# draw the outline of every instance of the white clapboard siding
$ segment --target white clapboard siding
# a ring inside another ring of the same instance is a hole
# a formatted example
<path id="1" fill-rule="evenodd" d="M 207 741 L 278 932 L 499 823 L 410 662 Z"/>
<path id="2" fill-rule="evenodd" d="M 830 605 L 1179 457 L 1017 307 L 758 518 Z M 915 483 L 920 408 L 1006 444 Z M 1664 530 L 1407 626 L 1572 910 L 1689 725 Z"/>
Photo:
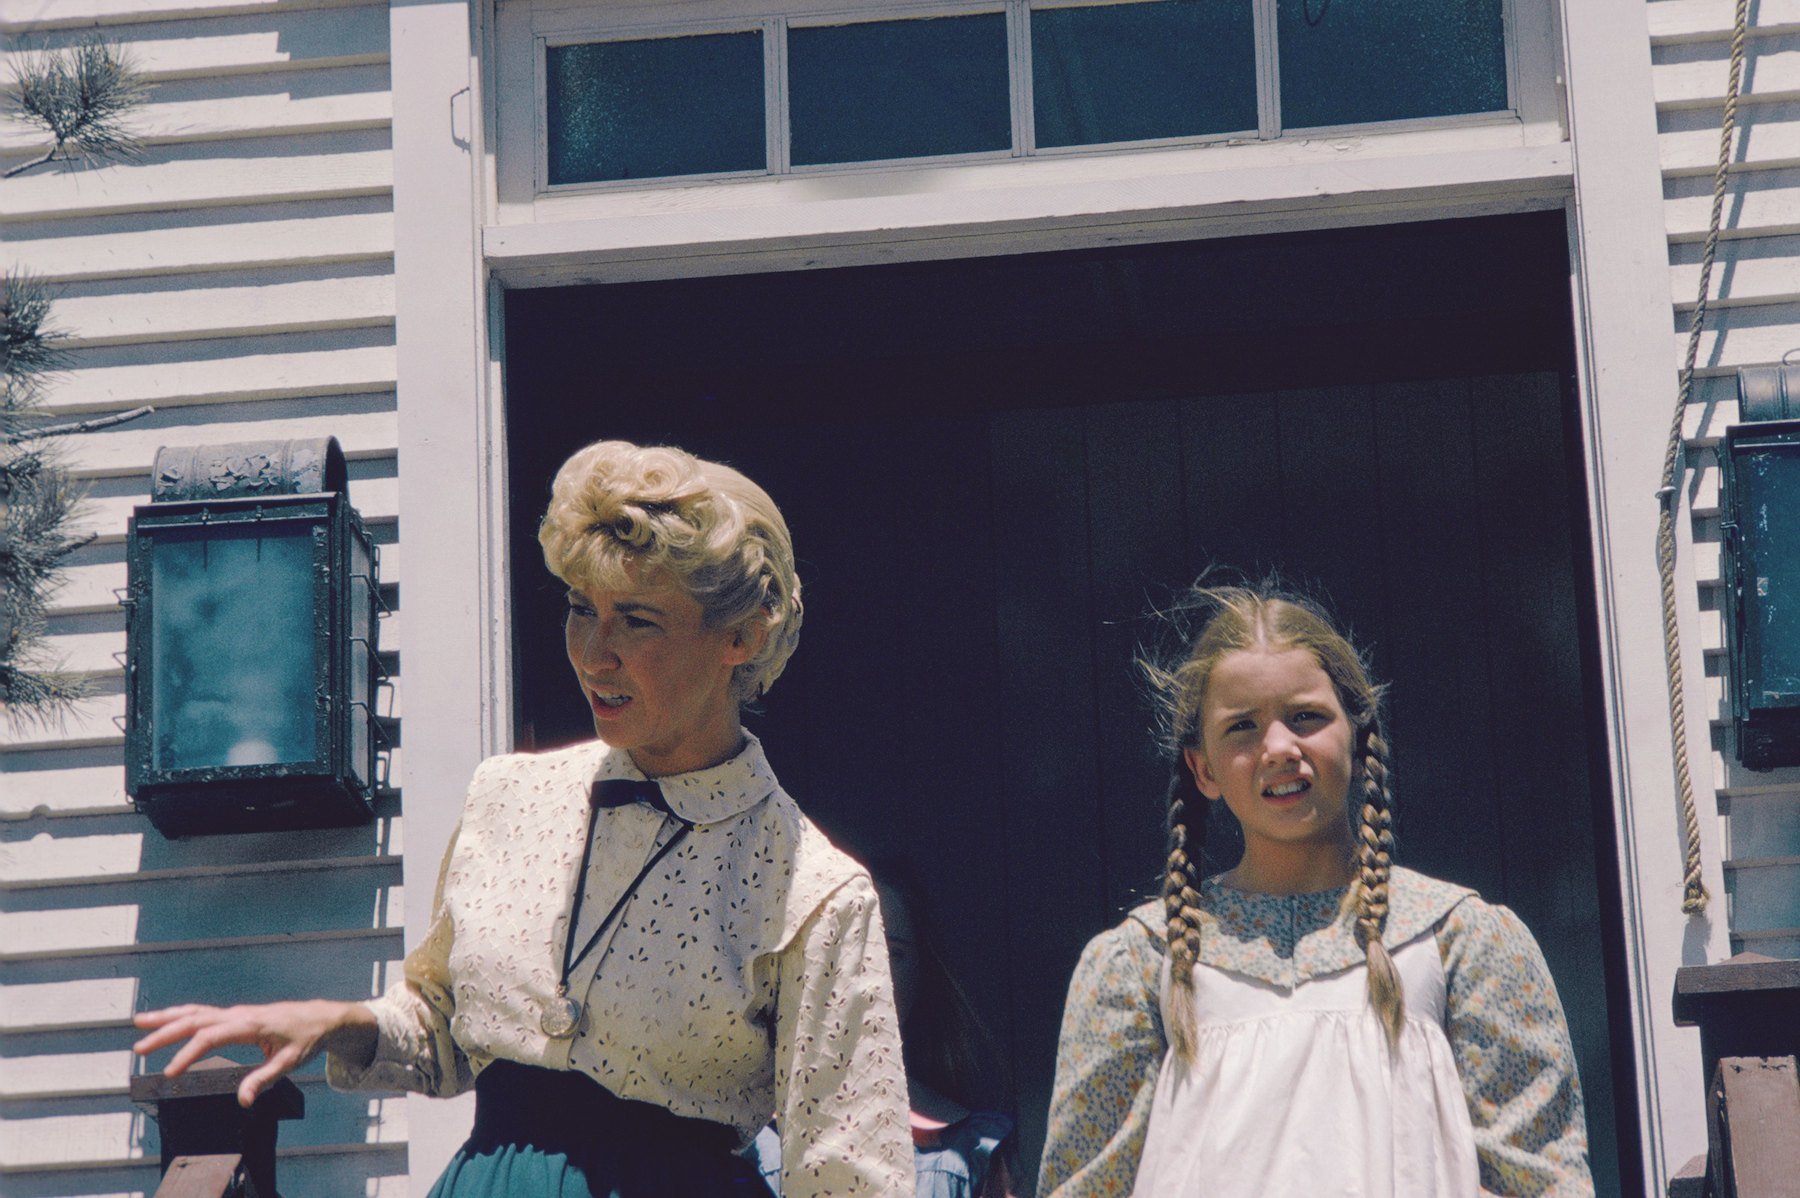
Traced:
<path id="1" fill-rule="evenodd" d="M 277 1149 L 277 1184 L 280 1190 L 297 1198 L 315 1195 L 355 1195 L 361 1198 L 405 1198 L 410 1193 L 404 1144 L 346 1145 L 326 1154 L 314 1149 Z M 143 1198 L 157 1189 L 160 1169 L 153 1163 L 119 1165 L 83 1175 L 82 1198 Z M 62 1170 L 10 1174 L 5 1177 L 7 1198 L 69 1198 L 68 1181 Z"/>
<path id="2" fill-rule="evenodd" d="M 1713 269 L 1711 307 L 1800 302 L 1800 275 L 1795 270 L 1795 263 L 1800 260 L 1800 237 L 1760 237 L 1721 242 Z M 1684 329 L 1696 301 L 1702 248 L 1701 243 L 1677 243 L 1670 248 L 1672 298 Z"/>
<path id="3" fill-rule="evenodd" d="M 366 4 L 369 0 L 48 0 L 0 0 L 0 30 L 11 33 L 40 32 L 62 28 L 106 27 L 111 34 L 159 20 L 188 19 L 229 14 L 266 14 L 334 8 Z"/>
<path id="4" fill-rule="evenodd" d="M 59 327 L 66 333 L 65 348 L 207 339 L 260 334 L 375 327 L 393 324 L 393 279 L 385 263 L 344 266 L 305 266 L 180 277 L 152 287 L 137 279 L 67 284 L 55 304 Z"/>
<path id="5" fill-rule="evenodd" d="M 1734 758 L 1724 624 L 1717 443 L 1725 428 L 1738 418 L 1734 376 L 1739 367 L 1771 364 L 1800 343 L 1800 0 L 1765 0 L 1752 6 L 1753 32 L 1746 42 L 1747 66 L 1709 309 L 1698 349 L 1699 376 L 1683 424 L 1689 472 L 1684 488 L 1695 541 L 1681 568 L 1700 594 L 1701 610 L 1694 631 L 1706 663 L 1705 676 L 1690 688 L 1713 729 L 1712 776 L 1727 827 L 1728 884 L 1733 892 L 1729 912 L 1735 942 L 1748 930 L 1792 925 L 1788 873 L 1746 871 L 1735 863 L 1754 838 L 1738 814 L 1749 803 L 1763 810 L 1793 810 L 1800 822 L 1800 770 L 1748 771 Z M 1734 5 L 1730 0 L 1656 0 L 1649 5 L 1666 223 L 1669 232 L 1674 354 L 1681 361 L 1697 296 L 1701 242 L 1706 234 L 1727 76 Z M 1752 945 L 1763 951 L 1792 952 L 1800 939 L 1778 936 Z"/>
<path id="6" fill-rule="evenodd" d="M 347 912 L 360 912 L 364 928 L 403 927 L 403 901 L 398 862 L 373 858 L 290 863 L 280 870 L 146 880 L 100 886 L 40 888 L 9 893 L 8 910 L 0 911 L 0 963 L 46 958 L 59 959 L 163 951 L 194 944 L 288 944 L 303 936 L 357 936 L 361 930 L 341 927 Z"/>
<path id="7" fill-rule="evenodd" d="M 1774 364 L 1790 350 L 1800 349 L 1800 323 L 1793 305 L 1766 304 L 1752 306 L 1727 307 L 1708 314 L 1700 340 L 1699 359 L 1709 370 L 1733 372 L 1740 367 Z M 1688 336 L 1685 326 L 1673 339 L 1672 361 L 1678 367 L 1685 356 Z"/>
<path id="8" fill-rule="evenodd" d="M 158 1130 L 128 1102 L 132 1012 L 184 1001 L 251 1002 L 313 994 L 357 999 L 385 988 L 404 949 L 400 795 L 384 789 L 371 822 L 351 828 L 165 839 L 133 808 L 123 789 L 123 543 L 131 508 L 147 500 L 158 447 L 336 435 L 351 458 L 350 496 L 383 546 L 387 597 L 398 599 L 398 489 L 388 4 L 378 0 L 0 0 L 0 42 L 66 45 L 100 27 L 126 48 L 153 85 L 132 122 L 148 144 L 139 158 L 106 166 L 40 168 L 0 186 L 0 266 L 25 266 L 60 286 L 52 323 L 69 334 L 70 366 L 48 389 L 46 417 L 77 420 L 154 403 L 153 416 L 63 439 L 62 452 L 90 493 L 78 524 L 96 538 L 76 552 L 51 608 L 46 649 L 90 675 L 97 694 L 63 723 L 0 729 L 0 1191 L 23 1198 L 151 1192 L 157 1183 Z M 399 1194 L 407 1189 L 404 1102 L 328 1093 L 314 1069 L 301 1078 L 309 1112 L 281 1129 L 281 1189 L 290 1194 Z M 0 167 L 25 160 L 39 142 L 10 123 L 0 130 Z M 398 666 L 400 620 L 382 622 L 384 660 Z M 384 705 L 399 719 L 398 678 Z"/>
<path id="9" fill-rule="evenodd" d="M 120 560 L 110 566 L 76 566 L 69 571 L 68 585 L 55 596 L 51 613 L 70 613 L 118 606 L 113 591 L 125 585 L 124 563 Z M 147 471 L 143 486 L 128 493 L 88 498 L 73 526 L 77 535 L 91 535 L 104 543 L 119 543 L 124 539 L 128 519 L 135 507 L 150 502 Z M 398 517 L 398 479 L 390 475 L 376 478 L 351 478 L 350 500 L 366 524 L 392 524 Z M 384 549 L 382 563 L 382 581 L 385 586 L 398 583 L 397 554 L 391 561 Z M 170 437 L 170 444 L 185 443 L 185 436 Z"/>
<path id="10" fill-rule="evenodd" d="M 88 816 L 114 815 L 135 810 L 125 790 L 121 748 L 72 753 L 44 752 L 35 753 L 15 752 L 0 755 L 0 820 L 24 822 L 35 817 Z M 32 769 L 37 758 L 60 758 L 55 768 Z M 62 764 L 72 757 L 84 763 L 76 765 Z M 12 1001 L 9 987 L 7 1001 Z"/>
<path id="11" fill-rule="evenodd" d="M 384 194 L 392 190 L 391 146 L 385 129 L 149 147 L 136 161 L 89 169 L 60 164 L 11 179 L 0 193 L 0 237 L 4 237 L 4 223 L 20 219 L 162 210 L 173 208 Z"/>
<path id="12" fill-rule="evenodd" d="M 337 437 L 347 455 L 355 457 L 392 458 L 397 442 L 392 393 L 369 394 L 323 394 L 312 398 L 267 400 L 224 407 L 166 408 L 139 419 L 75 438 L 65 447 L 63 459 L 77 478 L 149 474 L 158 447 L 328 436 Z M 232 363 L 228 360 L 209 364 L 223 370 Z"/>
<path id="13" fill-rule="evenodd" d="M 1723 234 L 1732 237 L 1765 236 L 1800 232 L 1800 169 L 1770 169 L 1733 171 L 1724 217 Z M 1682 176 L 1669 179 L 1665 185 L 1665 217 L 1671 239 L 1700 241 L 1706 236 L 1711 211 L 1712 181 L 1711 176 Z"/>
<path id="14" fill-rule="evenodd" d="M 334 4 L 326 12 L 311 4 L 229 4 L 204 13 L 201 5 L 183 5 L 195 15 L 173 11 L 156 14 L 156 4 L 119 4 L 168 18 L 111 27 L 105 35 L 127 47 L 133 66 L 151 81 L 258 71 L 296 71 L 387 61 L 389 40 L 386 4 L 358 0 L 353 4 Z M 15 21 L 9 30 L 29 36 L 30 45 L 52 48 L 69 45 L 92 34 L 92 21 L 61 21 L 65 13 L 84 7 L 80 0 L 5 0 L 0 12 Z M 59 19 L 53 24 L 17 20 L 21 17 L 52 15 Z"/>
<path id="15" fill-rule="evenodd" d="M 1658 0 L 1649 4 L 1649 22 L 1653 43 L 1664 44 L 1687 40 L 1715 40 L 1728 37 L 1733 27 L 1735 0 Z M 1800 0 L 1761 0 L 1756 6 L 1758 30 L 1772 33 L 1800 31 Z"/>
<path id="16" fill-rule="evenodd" d="M 1689 105 L 1716 104 L 1723 95 L 1727 74 L 1729 40 L 1690 42 L 1657 48 L 1653 70 L 1658 108 L 1662 110 Z M 1753 95 L 1762 103 L 1800 97 L 1800 33 L 1762 36 L 1746 45 L 1746 75 Z"/>
<path id="17" fill-rule="evenodd" d="M 1740 105 L 1738 134 L 1734 139 L 1733 170 L 1793 166 L 1800 162 L 1800 114 L 1791 102 L 1759 102 Z M 1678 109 L 1659 114 L 1659 155 L 1665 176 L 1704 175 L 1709 181 L 1716 169 L 1723 109 L 1721 99 L 1704 107 Z"/>
<path id="18" fill-rule="evenodd" d="M 157 1157 L 160 1142 L 153 1123 L 121 1096 L 56 1100 L 39 1104 L 7 1104 L 45 1110 L 45 1114 L 16 1116 L 0 1122 L 0 1156 L 14 1169 L 62 1165 L 64 1161 L 98 1165 Z M 333 1094 L 319 1082 L 308 1082 L 303 1088 L 308 1108 L 306 1118 L 283 1122 L 279 1142 L 284 1148 L 339 1143 L 348 1135 L 368 1144 L 395 1144 L 405 1142 L 405 1102 L 396 1099 Z"/>
<path id="19" fill-rule="evenodd" d="M 53 282 L 205 272 L 249 268 L 274 263 L 302 265 L 336 262 L 391 261 L 393 237 L 392 201 L 385 195 L 161 213 L 17 222 L 7 225 L 0 258 L 24 267 Z"/>
<path id="20" fill-rule="evenodd" d="M 156 85 L 148 101 L 129 113 L 125 125 L 144 145 L 264 136 L 384 129 L 392 122 L 386 64 L 337 68 L 308 79 L 305 91 L 295 92 L 293 78 L 285 74 L 226 75 L 177 80 Z M 49 135 L 20 121 L 0 125 L 0 155 L 16 155 L 49 149 Z"/>
<path id="21" fill-rule="evenodd" d="M 6 1002 L 0 1006 L 0 1034 L 128 1026 L 136 1005 L 136 979 L 129 977 L 88 977 L 73 980 L 37 983 L 8 981 L 5 992 Z"/>
<path id="22" fill-rule="evenodd" d="M 135 1068 L 136 1058 L 127 1047 L 112 1050 L 34 1055 L 28 1058 L 0 1058 L 0 1099 L 84 1097 L 125 1092 Z"/>
<path id="23" fill-rule="evenodd" d="M 401 851 L 401 821 L 388 817 L 357 827 L 240 834 L 210 840 L 186 839 L 166 840 L 137 814 L 107 814 L 77 817 L 0 820 L 0 889 L 60 887 L 74 884 L 265 873 L 293 867 L 295 862 L 309 862 L 323 869 L 323 863 L 384 860 L 398 865 Z"/>
<path id="24" fill-rule="evenodd" d="M 147 404 L 160 407 L 240 401 L 318 397 L 393 390 L 397 382 L 392 330 L 376 328 L 244 338 L 238 346 L 209 341 L 142 350 L 131 347 L 79 351 L 78 364 L 60 377 L 42 409 L 48 415 L 76 415 L 127 410 Z M 225 440 L 257 439 L 253 436 Z"/>

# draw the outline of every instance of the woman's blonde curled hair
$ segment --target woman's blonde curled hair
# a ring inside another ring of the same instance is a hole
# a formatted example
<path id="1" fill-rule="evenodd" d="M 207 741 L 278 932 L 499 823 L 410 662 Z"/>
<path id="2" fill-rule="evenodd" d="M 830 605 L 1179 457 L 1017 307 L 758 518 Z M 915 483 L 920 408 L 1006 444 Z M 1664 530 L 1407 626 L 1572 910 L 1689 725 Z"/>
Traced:
<path id="1" fill-rule="evenodd" d="M 1206 688 L 1214 667 L 1229 653 L 1250 649 L 1269 650 L 1306 649 L 1330 679 L 1353 729 L 1353 775 L 1349 807 L 1353 828 L 1353 882 L 1345 897 L 1343 914 L 1354 921 L 1354 932 L 1367 960 L 1369 1001 L 1394 1043 L 1404 1020 L 1404 999 L 1397 970 L 1381 939 L 1386 923 L 1394 842 L 1387 746 L 1381 731 L 1382 688 L 1374 683 L 1361 656 L 1317 605 L 1272 584 L 1212 587 L 1196 584 L 1167 616 L 1183 629 L 1200 620 L 1198 633 L 1188 638 L 1171 665 L 1139 661 L 1158 707 L 1165 749 L 1173 761 L 1168 807 L 1168 855 L 1163 889 L 1172 980 L 1166 1023 L 1171 1044 L 1180 1058 L 1191 1061 L 1194 1048 L 1193 971 L 1200 949 L 1199 895 L 1207 804 L 1181 759 L 1184 750 L 1202 747 L 1201 713 Z"/>
<path id="2" fill-rule="evenodd" d="M 626 589 L 639 571 L 666 572 L 698 601 L 708 628 L 764 626 L 768 633 L 757 655 L 734 670 L 733 691 L 740 704 L 760 697 L 777 679 L 796 646 L 804 612 L 790 534 L 779 509 L 765 491 L 737 470 L 670 446 L 643 447 L 624 441 L 600 441 L 575 452 L 559 469 L 538 535 L 549 570 L 566 583 L 585 590 Z"/>

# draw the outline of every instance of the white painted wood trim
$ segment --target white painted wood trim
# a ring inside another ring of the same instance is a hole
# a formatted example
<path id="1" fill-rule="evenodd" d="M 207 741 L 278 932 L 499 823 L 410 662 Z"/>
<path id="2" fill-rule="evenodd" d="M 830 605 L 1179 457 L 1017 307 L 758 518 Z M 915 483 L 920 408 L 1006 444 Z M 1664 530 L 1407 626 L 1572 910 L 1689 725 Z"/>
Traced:
<path id="1" fill-rule="evenodd" d="M 1692 570 L 1691 523 L 1683 510 L 1677 597 L 1690 695 L 1687 731 L 1713 908 L 1705 920 L 1682 916 L 1682 846 L 1667 706 L 1655 547 L 1658 485 L 1676 381 L 1668 352 L 1671 309 L 1647 22 L 1643 6 L 1564 0 L 1561 16 L 1575 189 L 1569 212 L 1580 400 L 1588 470 L 1604 680 L 1613 742 L 1608 746 L 1618 838 L 1647 1193 L 1664 1193 L 1670 1172 L 1706 1146 L 1697 1034 L 1674 1026 L 1670 1001 L 1676 967 L 1724 958 L 1728 951 L 1715 802 L 1705 773 L 1709 757 L 1695 587 L 1683 580 Z"/>
<path id="2" fill-rule="evenodd" d="M 835 248 L 831 266 L 861 260 L 859 246 L 881 261 L 909 256 L 948 257 L 1114 243 L 1122 236 L 1148 241 L 1402 219 L 1411 211 L 1420 218 L 1560 206 L 1570 187 L 1569 147 L 1562 143 L 1388 159 L 1187 174 L 1127 175 L 1077 184 L 866 196 L 844 189 L 843 196 L 725 211 L 687 211 L 488 227 L 483 242 L 489 264 L 507 285 L 655 277 L 651 263 L 671 261 L 674 275 L 826 264 L 820 255 Z"/>
<path id="3" fill-rule="evenodd" d="M 408 618 L 434 648 L 406 663 L 408 770 L 403 798 L 407 828 L 406 883 L 418 894 L 430 894 L 469 780 L 480 759 L 510 744 L 510 719 L 505 700 L 505 564 L 495 549 L 504 541 L 504 482 L 496 467 L 504 445 L 491 388 L 498 349 L 489 344 L 490 297 L 477 241 L 484 220 L 486 119 L 452 125 L 453 97 L 468 90 L 469 112 L 486 113 L 481 34 L 492 12 L 477 0 L 396 0 L 391 9 L 397 344 L 401 520 L 410 561 L 428 564 L 432 585 L 410 588 L 404 600 Z M 410 1192 L 423 1194 L 468 1131 L 472 1102 L 408 1098 Z M 416 901 L 407 912 L 406 944 L 417 945 L 426 929 L 431 904 Z"/>
<path id="4" fill-rule="evenodd" d="M 11 34 L 32 31 L 139 23 L 148 21 L 353 7 L 366 4 L 369 0 L 53 0 L 8 0 L 0 9 L 0 31 Z"/>

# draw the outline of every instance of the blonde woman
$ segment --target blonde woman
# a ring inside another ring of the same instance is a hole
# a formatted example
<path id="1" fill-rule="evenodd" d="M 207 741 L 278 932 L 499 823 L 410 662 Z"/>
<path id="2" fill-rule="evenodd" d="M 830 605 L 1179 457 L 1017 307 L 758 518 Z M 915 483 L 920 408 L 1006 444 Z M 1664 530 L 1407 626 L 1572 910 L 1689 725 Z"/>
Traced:
<path id="1" fill-rule="evenodd" d="M 1174 662 L 1147 670 L 1163 707 L 1173 768 L 1164 895 L 1092 941 L 1076 970 L 1065 1011 L 1038 1194 L 1050 1198 L 1133 1194 L 1143 1198 L 1260 1198 L 1264 1195 L 1358 1198 L 1590 1197 L 1582 1098 L 1563 1012 L 1535 939 L 1514 914 L 1466 889 L 1394 865 L 1388 754 L 1379 723 L 1380 693 L 1349 641 L 1309 602 L 1264 588 L 1197 589 L 1192 604 L 1206 619 Z M 1223 804 L 1243 829 L 1244 856 L 1229 872 L 1204 879 L 1200 867 L 1206 803 Z"/>
<path id="2" fill-rule="evenodd" d="M 803 609 L 788 530 L 772 499 L 740 472 L 675 449 L 609 441 L 586 446 L 560 468 L 539 534 L 548 568 L 567 585 L 566 650 L 597 738 L 558 752 L 492 758 L 478 769 L 441 872 L 429 936 L 407 956 L 403 980 L 374 1001 L 173 1008 L 139 1014 L 139 1054 L 183 1042 L 165 1070 L 175 1074 L 223 1044 L 256 1044 L 266 1058 L 238 1095 L 246 1105 L 273 1080 L 324 1050 L 333 1086 L 478 1094 L 474 1131 L 432 1191 L 436 1198 L 705 1196 L 767 1193 L 755 1170 L 734 1153 L 774 1116 L 787 1132 L 786 1195 L 911 1195 L 906 1079 L 876 893 L 866 873 L 825 839 L 780 787 L 757 739 L 742 728 L 739 710 L 777 680 L 797 642 Z"/>

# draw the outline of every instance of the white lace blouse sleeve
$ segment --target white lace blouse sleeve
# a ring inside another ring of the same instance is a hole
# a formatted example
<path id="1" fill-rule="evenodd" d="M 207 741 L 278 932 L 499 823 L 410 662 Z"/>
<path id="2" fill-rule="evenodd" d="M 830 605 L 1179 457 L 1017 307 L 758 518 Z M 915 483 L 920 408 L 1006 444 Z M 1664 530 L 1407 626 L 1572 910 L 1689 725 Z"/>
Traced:
<path id="1" fill-rule="evenodd" d="M 779 953 L 776 1011 L 776 1114 L 783 1140 L 782 1191 L 784 1198 L 911 1198 L 914 1188 L 907 1095 L 897 1018 L 876 894 L 867 877 L 859 874 L 842 883 L 806 920 Z"/>
<path id="2" fill-rule="evenodd" d="M 444 890 L 455 866 L 460 827 L 453 833 L 439 871 L 433 903 L 433 918 L 425 938 L 404 958 L 402 978 L 369 1004 L 377 1023 L 377 1048 L 371 1063 L 360 1067 L 333 1055 L 327 1057 L 327 1081 L 336 1090 L 404 1090 L 449 1097 L 473 1086 L 473 1072 L 467 1057 L 453 1039 L 450 1026 L 455 1007 L 448 966 L 455 928 L 443 901 Z"/>

